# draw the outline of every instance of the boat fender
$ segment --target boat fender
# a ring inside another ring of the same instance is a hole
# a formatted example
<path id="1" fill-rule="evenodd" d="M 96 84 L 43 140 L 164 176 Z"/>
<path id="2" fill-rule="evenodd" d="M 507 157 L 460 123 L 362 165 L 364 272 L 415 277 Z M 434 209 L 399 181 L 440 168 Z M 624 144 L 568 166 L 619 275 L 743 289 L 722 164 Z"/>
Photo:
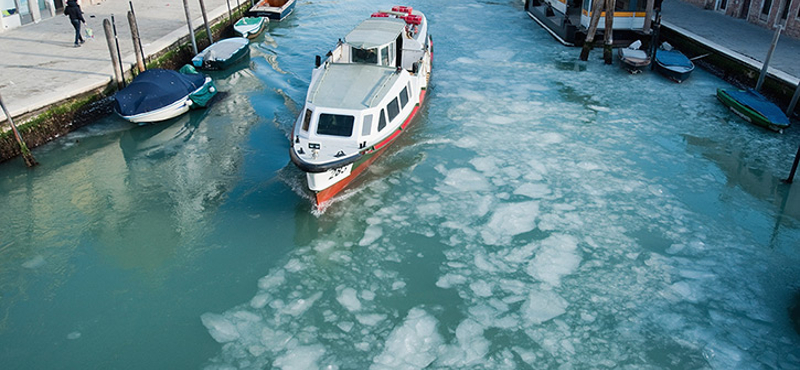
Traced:
<path id="1" fill-rule="evenodd" d="M 209 92 L 213 93 L 217 91 L 216 90 L 214 86 L 210 86 L 212 87 L 209 87 Z"/>
<path id="2" fill-rule="evenodd" d="M 187 106 L 191 107 L 194 103 L 191 99 L 187 99 L 186 104 Z"/>
<path id="3" fill-rule="evenodd" d="M 419 62 L 414 62 L 412 65 L 412 73 L 414 74 L 418 73 L 419 69 Z"/>
<path id="4" fill-rule="evenodd" d="M 316 67 L 320 67 L 321 63 L 321 56 L 317 55 L 315 57 L 315 65 Z"/>

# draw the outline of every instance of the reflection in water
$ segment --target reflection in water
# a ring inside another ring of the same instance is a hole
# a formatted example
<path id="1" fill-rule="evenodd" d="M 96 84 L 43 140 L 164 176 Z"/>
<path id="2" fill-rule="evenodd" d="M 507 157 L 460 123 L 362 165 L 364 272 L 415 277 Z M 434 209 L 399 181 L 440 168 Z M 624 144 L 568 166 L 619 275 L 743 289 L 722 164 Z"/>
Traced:
<path id="1" fill-rule="evenodd" d="M 772 203 L 779 218 L 786 217 L 792 218 L 796 221 L 800 220 L 800 188 L 783 183 L 782 180 L 786 175 L 782 173 L 778 174 L 772 173 L 763 161 L 776 158 L 773 153 L 768 152 L 764 153 L 764 149 L 755 150 L 739 143 L 720 144 L 715 139 L 696 137 L 688 134 L 683 136 L 688 144 L 701 150 L 704 157 L 713 161 L 726 175 L 728 187 L 739 187 L 754 197 Z"/>

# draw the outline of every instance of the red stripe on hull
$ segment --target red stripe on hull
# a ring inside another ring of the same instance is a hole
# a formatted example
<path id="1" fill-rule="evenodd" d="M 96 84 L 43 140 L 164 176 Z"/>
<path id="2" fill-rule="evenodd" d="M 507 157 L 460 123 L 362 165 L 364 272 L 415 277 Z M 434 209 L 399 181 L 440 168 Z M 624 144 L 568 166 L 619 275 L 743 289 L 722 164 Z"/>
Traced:
<path id="1" fill-rule="evenodd" d="M 426 92 L 424 88 L 420 93 L 420 103 L 415 106 L 411 113 L 398 130 L 381 142 L 374 146 L 375 150 L 373 155 L 353 168 L 350 175 L 333 185 L 316 193 L 316 202 L 317 206 L 329 200 L 337 194 L 348 185 L 356 178 L 365 171 L 367 167 L 377 159 L 382 152 L 381 150 L 396 139 L 410 123 L 420 108 L 425 98 Z"/>

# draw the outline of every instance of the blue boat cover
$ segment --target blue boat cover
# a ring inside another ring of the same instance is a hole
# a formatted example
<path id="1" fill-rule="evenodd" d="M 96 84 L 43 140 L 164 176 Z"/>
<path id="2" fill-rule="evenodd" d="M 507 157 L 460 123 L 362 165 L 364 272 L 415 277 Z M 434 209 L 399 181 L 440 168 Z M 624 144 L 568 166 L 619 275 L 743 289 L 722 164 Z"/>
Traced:
<path id="1" fill-rule="evenodd" d="M 656 60 L 660 63 L 665 66 L 672 66 L 677 67 L 692 68 L 692 62 L 683 54 L 679 51 L 675 50 L 670 50 L 658 49 L 656 52 Z"/>
<path id="2" fill-rule="evenodd" d="M 780 126 L 788 126 L 790 123 L 788 118 L 780 108 L 755 90 L 749 89 L 745 91 L 741 90 L 724 90 L 726 93 L 742 105 L 746 106 L 764 116 L 773 124 Z"/>
<path id="3" fill-rule="evenodd" d="M 174 103 L 185 97 L 202 86 L 205 80 L 204 74 L 183 74 L 172 70 L 152 69 L 141 73 L 125 88 L 115 94 L 115 109 L 121 116 L 130 116 L 156 110 Z"/>

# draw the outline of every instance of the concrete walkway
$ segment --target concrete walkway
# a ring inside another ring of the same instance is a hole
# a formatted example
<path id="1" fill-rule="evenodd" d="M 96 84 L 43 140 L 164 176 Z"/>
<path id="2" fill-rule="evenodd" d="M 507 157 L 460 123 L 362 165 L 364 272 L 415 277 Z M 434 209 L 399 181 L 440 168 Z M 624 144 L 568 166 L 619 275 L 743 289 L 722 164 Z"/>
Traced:
<path id="1" fill-rule="evenodd" d="M 82 7 L 88 27 L 93 29 L 95 37 L 78 48 L 74 47 L 74 31 L 67 16 L 61 15 L 0 33 L 0 94 L 13 117 L 21 115 L 103 86 L 112 81 L 113 72 L 110 55 L 104 34 L 102 22 L 114 15 L 122 57 L 127 66 L 136 64 L 127 17 L 130 0 L 106 0 L 97 5 L 89 5 L 89 1 L 84 1 Z M 133 1 L 145 54 L 149 55 L 163 49 L 188 33 L 182 0 Z M 227 14 L 229 1 L 232 9 L 237 6 L 236 0 L 203 0 L 210 20 Z M 201 27 L 203 23 L 198 0 L 188 0 L 193 27 Z M 0 110 L 0 121 L 5 127 L 5 116 Z M 241 5 L 250 0 L 238 0 Z"/>
<path id="2" fill-rule="evenodd" d="M 706 10 L 679 0 L 665 0 L 662 5 L 662 24 L 713 48 L 736 58 L 761 70 L 774 36 L 775 30 L 768 29 L 749 23 L 742 19 L 733 18 L 712 10 Z M 800 81 L 800 40 L 788 36 L 782 33 L 777 46 L 771 58 L 768 72 L 778 78 L 795 85 Z"/>

